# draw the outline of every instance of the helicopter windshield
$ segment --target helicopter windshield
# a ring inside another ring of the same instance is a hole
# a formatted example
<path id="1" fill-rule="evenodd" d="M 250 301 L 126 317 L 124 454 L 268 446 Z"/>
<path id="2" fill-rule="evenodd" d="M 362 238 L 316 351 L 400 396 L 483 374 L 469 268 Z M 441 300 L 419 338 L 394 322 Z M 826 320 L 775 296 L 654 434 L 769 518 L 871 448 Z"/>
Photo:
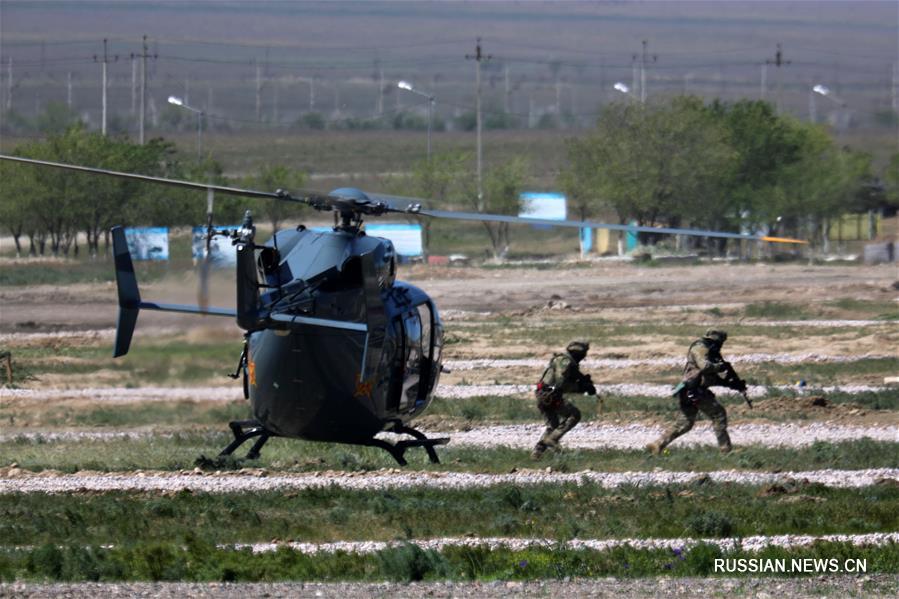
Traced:
<path id="1" fill-rule="evenodd" d="M 428 304 L 422 304 L 393 320 L 393 329 L 397 337 L 393 362 L 394 366 L 391 376 L 391 383 L 388 400 L 388 407 L 402 411 L 411 410 L 426 399 L 434 383 L 433 368 L 434 336 L 432 328 L 433 324 L 431 308 Z"/>

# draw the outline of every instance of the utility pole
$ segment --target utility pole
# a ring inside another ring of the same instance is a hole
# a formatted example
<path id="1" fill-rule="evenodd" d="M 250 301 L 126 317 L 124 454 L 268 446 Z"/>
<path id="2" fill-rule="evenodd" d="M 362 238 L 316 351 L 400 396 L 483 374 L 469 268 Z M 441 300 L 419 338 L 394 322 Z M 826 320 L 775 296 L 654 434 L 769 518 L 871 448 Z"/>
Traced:
<path id="1" fill-rule="evenodd" d="M 384 93 L 384 82 L 383 67 L 381 66 L 380 57 L 375 57 L 374 66 L 373 78 L 377 87 L 376 106 L 376 114 L 382 115 L 384 107 L 383 103 Z"/>
<path id="2" fill-rule="evenodd" d="M 894 112 L 899 111 L 899 99 L 897 99 L 897 85 L 899 85 L 899 63 L 893 62 L 892 68 L 891 104 L 892 109 Z"/>
<path id="3" fill-rule="evenodd" d="M 101 131 L 104 138 L 107 134 L 107 91 L 108 87 L 107 82 L 107 66 L 110 61 L 108 54 L 108 41 L 105 37 L 103 40 L 103 57 L 101 61 L 97 55 L 93 57 L 95 62 L 100 62 L 102 65 L 102 120 Z M 113 62 L 118 61 L 118 55 L 113 56 Z"/>
<path id="4" fill-rule="evenodd" d="M 256 121 L 261 122 L 261 101 L 262 79 L 261 65 L 254 59 L 255 66 L 256 82 L 255 110 L 256 114 Z"/>
<path id="5" fill-rule="evenodd" d="M 137 96 L 137 69 L 136 56 L 132 53 L 130 57 L 131 59 L 131 108 L 130 112 L 131 116 L 134 116 L 136 112 Z"/>
<path id="6" fill-rule="evenodd" d="M 484 206 L 483 198 L 482 175 L 482 126 L 481 103 L 481 61 L 490 60 L 493 56 L 482 54 L 481 39 L 479 36 L 476 41 L 476 49 L 474 55 L 466 55 L 466 60 L 474 60 L 476 69 L 476 122 L 477 138 L 476 142 L 477 150 L 477 206 L 479 212 L 483 212 Z"/>
<path id="7" fill-rule="evenodd" d="M 760 98 L 763 102 L 766 98 L 767 92 L 767 72 L 768 62 L 761 63 L 760 88 Z"/>
<path id="8" fill-rule="evenodd" d="M 145 140 L 146 98 L 147 84 L 147 59 L 153 57 L 155 60 L 159 55 L 149 53 L 147 43 L 147 34 L 142 37 L 142 53 L 137 55 L 131 54 L 132 59 L 139 57 L 141 61 L 140 107 L 139 122 L 139 144 L 144 146 Z"/>
<path id="9" fill-rule="evenodd" d="M 509 69 L 508 64 L 504 64 L 504 111 L 508 114 L 510 111 L 510 99 L 511 95 L 510 84 Z"/>
<path id="10" fill-rule="evenodd" d="M 279 96 L 280 78 L 273 78 L 273 117 L 272 119 L 273 123 L 277 125 L 279 118 Z"/>
<path id="11" fill-rule="evenodd" d="M 67 74 L 67 106 L 71 111 L 72 107 L 72 73 L 70 70 Z"/>
<path id="12" fill-rule="evenodd" d="M 11 56 L 9 56 L 7 64 L 7 87 L 6 108 L 7 112 L 12 110 L 13 100 L 13 60 Z"/>
<path id="13" fill-rule="evenodd" d="M 792 61 L 787 61 L 783 60 L 782 46 L 779 42 L 776 46 L 775 60 L 769 60 L 771 59 L 766 60 L 766 64 L 774 64 L 778 69 L 777 73 L 778 73 L 777 107 L 777 112 L 780 113 L 782 109 L 782 83 L 783 77 L 780 68 L 787 65 L 791 64 Z"/>
<path id="14" fill-rule="evenodd" d="M 647 52 L 648 44 L 648 40 L 642 40 L 642 49 L 640 71 L 640 98 L 641 104 L 645 104 L 646 98 L 646 66 L 648 58 Z M 655 63 L 657 59 L 657 55 L 652 55 L 652 62 Z"/>
<path id="15" fill-rule="evenodd" d="M 632 54 L 632 81 L 631 90 L 635 95 L 639 85 L 638 72 L 638 68 L 637 64 L 638 56 L 637 54 Z"/>

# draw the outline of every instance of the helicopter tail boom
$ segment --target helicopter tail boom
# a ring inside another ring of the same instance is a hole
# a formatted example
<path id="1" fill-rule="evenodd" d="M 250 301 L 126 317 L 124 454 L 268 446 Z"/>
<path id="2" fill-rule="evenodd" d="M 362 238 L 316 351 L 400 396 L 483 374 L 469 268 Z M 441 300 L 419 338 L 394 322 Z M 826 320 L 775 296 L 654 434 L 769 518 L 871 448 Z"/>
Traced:
<path id="1" fill-rule="evenodd" d="M 124 356 L 129 350 L 140 309 L 185 313 L 235 317 L 237 312 L 232 309 L 175 304 L 170 304 L 142 301 L 140 295 L 131 255 L 127 243 L 123 226 L 112 227 L 113 244 L 119 309 L 114 350 L 114 357 Z"/>

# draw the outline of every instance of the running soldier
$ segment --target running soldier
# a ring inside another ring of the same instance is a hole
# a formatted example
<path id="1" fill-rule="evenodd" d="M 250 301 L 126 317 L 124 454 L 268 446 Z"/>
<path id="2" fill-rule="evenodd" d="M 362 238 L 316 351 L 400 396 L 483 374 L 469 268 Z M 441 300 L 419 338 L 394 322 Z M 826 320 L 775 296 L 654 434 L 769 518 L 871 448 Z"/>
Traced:
<path id="1" fill-rule="evenodd" d="M 560 439 L 580 421 L 581 413 L 577 407 L 565 399 L 564 393 L 586 393 L 596 396 L 596 389 L 589 375 L 582 374 L 578 366 L 589 350 L 589 342 L 577 340 L 568 344 L 565 352 L 554 355 L 537 385 L 536 391 L 537 405 L 546 423 L 546 430 L 536 445 L 531 455 L 532 459 L 538 460 L 548 448 L 560 450 Z"/>
<path id="2" fill-rule="evenodd" d="M 746 384 L 737 374 L 731 365 L 722 358 L 720 350 L 727 337 L 727 332 L 710 329 L 701 338 L 691 344 L 688 353 L 682 381 L 674 390 L 673 396 L 678 398 L 681 414 L 676 423 L 670 430 L 656 441 L 647 445 L 646 449 L 657 456 L 675 439 L 691 430 L 700 411 L 712 420 L 719 448 L 724 453 L 731 452 L 732 446 L 727 430 L 727 417 L 725 409 L 716 399 L 709 386 L 722 386 L 734 389 L 745 394 Z"/>

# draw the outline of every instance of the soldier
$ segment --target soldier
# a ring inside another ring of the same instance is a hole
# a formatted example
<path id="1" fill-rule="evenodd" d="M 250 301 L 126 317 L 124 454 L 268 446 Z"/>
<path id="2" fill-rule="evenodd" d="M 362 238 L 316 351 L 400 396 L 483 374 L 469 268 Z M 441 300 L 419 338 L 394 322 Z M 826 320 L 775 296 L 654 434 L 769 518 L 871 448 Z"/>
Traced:
<path id="1" fill-rule="evenodd" d="M 536 394 L 538 408 L 545 420 L 547 428 L 531 454 L 532 459 L 538 460 L 548 448 L 560 449 L 559 440 L 580 421 L 581 414 L 577 407 L 565 400 L 564 394 L 578 392 L 596 395 L 596 389 L 589 376 L 581 373 L 578 366 L 589 350 L 589 342 L 577 340 L 568 344 L 564 353 L 554 355 L 537 385 Z"/>
<path id="2" fill-rule="evenodd" d="M 652 453 L 657 455 L 676 438 L 688 432 L 693 427 L 699 410 L 711 419 L 721 453 L 731 452 L 732 446 L 727 430 L 727 416 L 724 407 L 716 400 L 715 395 L 708 387 L 715 386 L 725 386 L 745 393 L 746 384 L 737 374 L 730 363 L 723 360 L 720 353 L 721 347 L 727 338 L 727 332 L 710 329 L 705 332 L 702 338 L 693 342 L 689 348 L 682 381 L 674 390 L 673 396 L 678 397 L 682 414 L 674 426 L 664 435 L 656 441 L 647 445 L 646 449 Z"/>

